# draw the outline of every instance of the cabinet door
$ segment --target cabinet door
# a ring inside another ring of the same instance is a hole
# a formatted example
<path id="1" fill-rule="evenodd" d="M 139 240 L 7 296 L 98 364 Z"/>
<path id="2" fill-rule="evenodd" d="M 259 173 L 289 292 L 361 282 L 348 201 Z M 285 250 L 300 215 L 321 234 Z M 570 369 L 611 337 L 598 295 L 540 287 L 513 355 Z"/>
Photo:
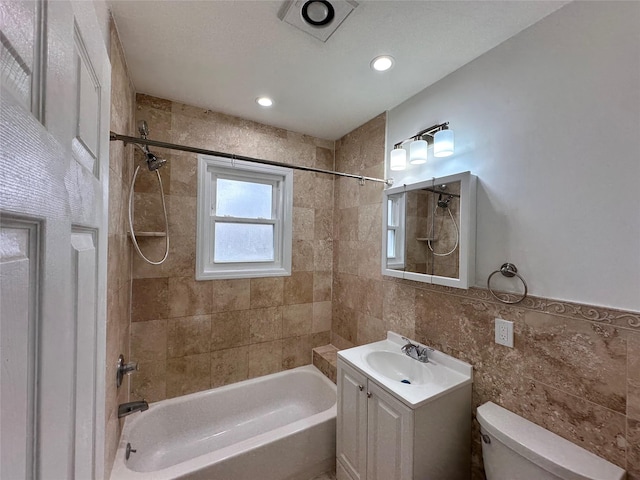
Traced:
<path id="1" fill-rule="evenodd" d="M 368 421 L 367 480 L 411 480 L 413 469 L 413 411 L 374 383 L 370 381 L 368 385 Z"/>
<path id="2" fill-rule="evenodd" d="M 337 407 L 337 458 L 353 480 L 366 480 L 367 416 L 367 378 L 339 360 L 338 364 L 337 391 L 338 389 Z"/>

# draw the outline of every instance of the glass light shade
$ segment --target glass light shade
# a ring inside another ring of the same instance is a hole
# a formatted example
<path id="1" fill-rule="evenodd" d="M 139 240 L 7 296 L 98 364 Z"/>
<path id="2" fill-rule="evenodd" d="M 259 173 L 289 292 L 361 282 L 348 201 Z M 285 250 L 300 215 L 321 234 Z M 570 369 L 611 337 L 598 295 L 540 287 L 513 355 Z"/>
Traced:
<path id="1" fill-rule="evenodd" d="M 402 170 L 406 169 L 406 151 L 402 148 L 396 148 L 391 151 L 390 156 L 390 162 L 389 166 L 390 170 L 395 171 Z"/>
<path id="2" fill-rule="evenodd" d="M 410 154 L 409 156 L 411 164 L 415 165 L 419 164 L 423 164 L 427 162 L 427 149 L 428 145 L 425 140 L 416 140 L 410 143 Z"/>
<path id="3" fill-rule="evenodd" d="M 454 134 L 452 130 L 447 129 L 445 130 L 441 130 L 435 133 L 434 138 L 434 157 L 448 157 L 454 153 Z"/>

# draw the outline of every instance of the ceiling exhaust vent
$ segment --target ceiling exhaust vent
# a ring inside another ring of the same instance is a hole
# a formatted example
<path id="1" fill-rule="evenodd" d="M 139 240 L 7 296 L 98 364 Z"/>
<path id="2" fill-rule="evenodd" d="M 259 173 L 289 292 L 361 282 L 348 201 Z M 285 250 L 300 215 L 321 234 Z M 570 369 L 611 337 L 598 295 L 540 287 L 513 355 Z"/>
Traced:
<path id="1" fill-rule="evenodd" d="M 324 42 L 332 35 L 347 17 L 359 4 L 353 0 L 288 0 L 283 6 L 278 15 L 280 19 Z"/>

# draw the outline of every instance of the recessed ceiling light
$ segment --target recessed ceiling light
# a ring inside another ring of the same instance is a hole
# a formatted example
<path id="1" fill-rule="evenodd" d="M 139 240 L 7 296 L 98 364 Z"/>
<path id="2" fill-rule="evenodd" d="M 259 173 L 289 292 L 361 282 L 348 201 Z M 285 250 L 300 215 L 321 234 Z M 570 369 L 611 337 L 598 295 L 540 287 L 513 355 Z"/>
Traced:
<path id="1" fill-rule="evenodd" d="M 261 106 L 265 107 L 269 107 L 273 105 L 273 102 L 271 98 L 267 97 L 258 97 L 257 99 L 256 97 L 256 102 Z"/>
<path id="2" fill-rule="evenodd" d="M 394 63 L 395 63 L 393 57 L 387 55 L 383 55 L 377 57 L 372 60 L 371 64 L 371 68 L 377 71 L 384 71 L 388 70 L 393 67 Z"/>

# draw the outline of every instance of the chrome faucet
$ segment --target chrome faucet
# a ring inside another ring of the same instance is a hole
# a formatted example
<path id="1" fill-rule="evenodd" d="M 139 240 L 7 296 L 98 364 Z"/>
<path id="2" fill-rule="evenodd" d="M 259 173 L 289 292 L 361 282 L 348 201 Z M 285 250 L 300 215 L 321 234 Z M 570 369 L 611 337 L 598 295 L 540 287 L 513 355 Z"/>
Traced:
<path id="1" fill-rule="evenodd" d="M 120 404 L 118 407 L 118 418 L 124 417 L 136 412 L 141 412 L 147 410 L 149 407 L 148 403 L 144 400 L 140 401 L 137 401 Z"/>
<path id="2" fill-rule="evenodd" d="M 428 347 L 422 347 L 413 343 L 408 339 L 404 337 L 401 338 L 408 343 L 401 347 L 401 351 L 411 358 L 423 363 L 428 363 Z"/>
<path id="3" fill-rule="evenodd" d="M 116 377 L 116 387 L 118 388 L 122 385 L 123 379 L 125 375 L 129 375 L 134 372 L 138 370 L 138 363 L 136 362 L 125 363 L 124 356 L 120 354 L 117 362 Z"/>

